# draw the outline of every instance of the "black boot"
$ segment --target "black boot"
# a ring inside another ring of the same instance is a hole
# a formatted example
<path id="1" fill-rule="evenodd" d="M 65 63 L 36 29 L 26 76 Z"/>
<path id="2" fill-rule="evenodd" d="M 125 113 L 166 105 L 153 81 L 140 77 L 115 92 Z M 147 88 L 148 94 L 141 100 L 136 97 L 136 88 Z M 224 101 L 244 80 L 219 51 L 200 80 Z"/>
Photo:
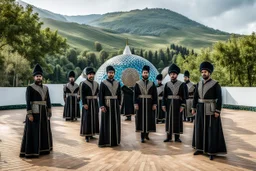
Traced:
<path id="1" fill-rule="evenodd" d="M 171 134 L 167 133 L 167 138 L 163 141 L 166 142 L 172 142 L 172 138 Z"/>
<path id="2" fill-rule="evenodd" d="M 142 131 L 141 133 L 141 143 L 145 143 L 144 137 L 144 133 Z"/>
<path id="3" fill-rule="evenodd" d="M 176 135 L 175 133 L 175 142 L 181 142 L 179 143 L 183 142 L 180 140 L 180 135 Z"/>
<path id="4" fill-rule="evenodd" d="M 210 160 L 213 160 L 214 158 L 213 154 L 212 156 L 211 154 L 209 157 Z"/>
<path id="5" fill-rule="evenodd" d="M 131 116 L 126 116 L 125 122 L 126 121 L 131 121 Z"/>
<path id="6" fill-rule="evenodd" d="M 149 132 L 148 134 L 147 132 L 145 138 L 148 140 L 150 140 L 149 136 Z"/>
<path id="7" fill-rule="evenodd" d="M 89 143 L 89 136 L 87 136 L 85 138 L 87 143 L 88 141 Z"/>
<path id="8" fill-rule="evenodd" d="M 191 123 L 193 123 L 194 117 L 191 117 L 190 120 Z"/>
<path id="9" fill-rule="evenodd" d="M 196 151 L 195 150 L 194 155 L 198 155 L 203 153 L 200 151 Z"/>

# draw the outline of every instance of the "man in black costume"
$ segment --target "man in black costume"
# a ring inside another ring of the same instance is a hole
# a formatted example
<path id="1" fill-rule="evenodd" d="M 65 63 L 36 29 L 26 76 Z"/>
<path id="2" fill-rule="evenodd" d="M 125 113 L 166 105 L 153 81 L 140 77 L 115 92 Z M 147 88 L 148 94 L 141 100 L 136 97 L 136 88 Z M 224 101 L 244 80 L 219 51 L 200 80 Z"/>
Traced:
<path id="1" fill-rule="evenodd" d="M 158 102 L 157 106 L 156 115 L 157 123 L 160 122 L 160 123 L 164 123 L 165 121 L 165 113 L 162 109 L 162 101 L 163 97 L 164 85 L 162 83 L 163 78 L 162 74 L 158 74 L 160 75 L 157 75 L 156 79 L 158 83 L 157 88 L 158 98 Z"/>
<path id="2" fill-rule="evenodd" d="M 142 80 L 137 81 L 135 85 L 135 89 L 134 94 L 135 92 L 134 99 L 134 107 L 137 112 L 136 113 L 136 130 L 137 132 L 141 132 L 141 142 L 145 144 L 145 137 L 148 141 L 149 139 L 149 132 L 156 132 L 156 120 L 155 111 L 157 107 L 157 91 L 156 87 L 154 83 L 148 80 L 149 76 L 150 68 L 149 66 L 145 65 L 142 70 Z"/>
<path id="3" fill-rule="evenodd" d="M 188 121 L 193 122 L 193 119 L 194 117 L 191 112 L 192 112 L 192 107 L 194 94 L 195 88 L 196 85 L 194 84 L 190 81 L 190 75 L 189 71 L 186 70 L 184 73 L 184 82 L 186 83 L 188 92 L 188 96 L 186 102 L 186 106 L 183 113 L 184 113 L 184 121 Z"/>
<path id="4" fill-rule="evenodd" d="M 221 121 L 220 115 L 222 106 L 222 98 L 221 87 L 217 81 L 211 79 L 211 75 L 214 69 L 213 65 L 208 62 L 204 62 L 200 64 L 200 69 L 203 80 L 197 84 L 194 96 L 192 114 L 195 115 L 194 131 L 192 145 L 196 150 L 194 155 L 205 154 L 209 155 L 210 160 L 213 160 L 213 156 L 222 153 L 227 154 L 225 139 L 224 138 Z"/>
<path id="5" fill-rule="evenodd" d="M 125 117 L 126 115 L 126 121 L 131 121 L 131 116 L 134 115 L 135 111 L 134 113 L 134 107 L 133 103 L 134 97 L 133 98 L 134 93 L 134 89 L 133 87 L 129 87 L 125 85 L 123 85 L 121 89 L 122 89 L 122 105 L 121 112 Z"/>
<path id="6" fill-rule="evenodd" d="M 50 123 L 50 119 L 52 115 L 51 108 L 51 104 L 48 87 L 42 84 L 43 75 L 43 71 L 40 65 L 38 63 L 34 69 L 33 73 L 34 79 L 34 84 L 28 86 L 26 92 L 27 115 L 26 116 L 24 132 L 21 146 L 20 157 L 38 157 L 42 154 L 49 154 L 52 149 L 52 136 Z"/>
<path id="7" fill-rule="evenodd" d="M 94 80 L 95 72 L 92 67 L 91 69 L 89 66 L 86 70 L 87 79 L 83 82 L 82 82 L 81 93 L 82 103 L 83 105 L 82 114 L 81 124 L 80 135 L 85 137 L 86 140 L 88 143 L 90 138 L 94 139 L 93 135 L 99 134 L 99 110 L 98 99 L 99 87 L 98 83 Z"/>
<path id="8" fill-rule="evenodd" d="M 165 84 L 162 107 L 165 112 L 166 110 L 166 126 L 167 138 L 163 141 L 166 142 L 171 142 L 172 140 L 172 136 L 174 133 L 175 137 L 175 142 L 182 142 L 180 139 L 180 134 L 184 133 L 183 132 L 183 126 L 182 113 L 186 105 L 186 101 L 187 93 L 186 95 L 187 89 L 186 84 L 178 80 L 177 79 L 179 72 L 180 74 L 180 69 L 177 65 L 173 64 L 169 67 L 169 68 L 168 72 L 170 76 L 171 81 L 170 81 Z"/>
<path id="9" fill-rule="evenodd" d="M 101 122 L 99 140 L 99 145 L 100 147 L 111 146 L 116 146 L 120 144 L 121 137 L 120 114 L 120 110 L 121 104 L 120 106 L 121 98 L 121 90 L 120 83 L 114 79 L 115 71 L 114 67 L 113 66 L 109 66 L 105 69 L 108 75 L 107 79 L 102 81 L 100 85 L 99 97 L 99 101 L 101 112 Z"/>
<path id="10" fill-rule="evenodd" d="M 68 76 L 69 78 L 69 82 L 65 85 L 64 86 L 64 90 L 63 88 L 64 94 L 64 99 L 65 103 L 64 108 L 63 117 L 67 119 L 65 120 L 72 120 L 70 121 L 77 120 L 77 118 L 80 118 L 80 107 L 79 103 L 80 99 L 79 88 L 78 84 L 75 83 L 75 73 L 74 71 L 70 71 Z"/>

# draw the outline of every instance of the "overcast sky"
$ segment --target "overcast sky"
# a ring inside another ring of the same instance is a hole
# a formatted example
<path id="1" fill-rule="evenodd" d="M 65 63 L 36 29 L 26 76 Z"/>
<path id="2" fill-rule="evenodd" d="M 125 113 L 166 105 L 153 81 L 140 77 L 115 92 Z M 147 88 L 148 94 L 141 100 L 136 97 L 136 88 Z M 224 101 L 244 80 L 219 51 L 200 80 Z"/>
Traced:
<path id="1" fill-rule="evenodd" d="M 253 31 L 256 32 L 256 0 L 22 0 L 35 6 L 57 13 L 67 15 L 76 15 L 99 14 L 103 14 L 108 12 L 123 11 L 128 11 L 133 9 L 156 8 L 166 8 L 172 10 L 198 22 L 213 28 L 221 30 L 232 33 L 251 34 Z"/>

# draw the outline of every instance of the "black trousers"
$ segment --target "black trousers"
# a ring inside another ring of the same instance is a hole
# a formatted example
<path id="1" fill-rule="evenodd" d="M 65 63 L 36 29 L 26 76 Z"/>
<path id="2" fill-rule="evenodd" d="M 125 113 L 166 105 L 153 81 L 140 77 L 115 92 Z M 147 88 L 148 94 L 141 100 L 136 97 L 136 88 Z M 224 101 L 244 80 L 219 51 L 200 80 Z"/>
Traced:
<path id="1" fill-rule="evenodd" d="M 141 139 L 144 140 L 147 136 L 148 138 L 149 133 L 143 132 L 141 132 Z"/>
<path id="2" fill-rule="evenodd" d="M 172 140 L 172 138 L 171 134 L 167 133 L 167 138 L 168 140 Z M 180 137 L 180 135 L 179 134 L 175 134 L 175 140 L 179 139 Z"/>

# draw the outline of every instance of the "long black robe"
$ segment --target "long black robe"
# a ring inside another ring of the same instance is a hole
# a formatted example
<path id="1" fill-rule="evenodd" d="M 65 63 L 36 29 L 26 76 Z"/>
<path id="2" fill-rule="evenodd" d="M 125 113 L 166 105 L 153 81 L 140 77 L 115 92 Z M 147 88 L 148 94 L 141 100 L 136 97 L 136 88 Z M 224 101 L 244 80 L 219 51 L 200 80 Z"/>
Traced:
<path id="1" fill-rule="evenodd" d="M 120 144 L 121 136 L 120 108 L 121 96 L 121 89 L 120 84 L 119 82 L 115 80 L 111 80 L 107 79 L 107 80 L 102 81 L 100 85 L 99 97 L 99 101 L 100 107 L 105 107 L 107 111 L 104 114 L 102 111 L 101 116 L 100 132 L 99 139 L 99 145 L 100 147 L 109 146 L 116 146 Z"/>
<path id="2" fill-rule="evenodd" d="M 51 112 L 51 104 L 48 87 L 44 86 L 45 85 L 40 86 L 35 84 L 31 84 L 33 85 L 28 86 L 26 92 L 27 115 L 26 118 L 24 132 L 21 146 L 20 157 L 37 157 L 41 154 L 49 154 L 52 149 L 52 134 L 51 129 L 50 122 Z M 32 123 L 28 117 L 32 115 L 34 119 Z"/>
<path id="3" fill-rule="evenodd" d="M 163 104 L 161 105 L 166 107 L 166 131 L 171 137 L 173 134 L 178 135 L 183 133 L 183 126 L 182 113 L 180 113 L 180 108 L 182 107 L 184 108 L 186 104 L 186 84 L 178 80 L 174 81 L 175 82 L 170 81 L 165 84 L 163 99 Z"/>
<path id="4" fill-rule="evenodd" d="M 166 114 L 162 109 L 162 101 L 163 97 L 164 85 L 162 84 L 160 85 L 158 85 L 157 88 L 158 97 L 158 101 L 156 113 L 156 118 L 159 123 L 159 121 L 163 121 L 165 120 L 165 116 Z"/>
<path id="5" fill-rule="evenodd" d="M 136 104 L 140 107 L 136 114 L 136 131 L 145 133 L 152 132 L 156 132 L 156 120 L 155 111 L 152 110 L 152 106 L 157 104 L 157 99 L 158 99 L 157 95 L 157 91 L 156 87 L 154 83 L 148 80 L 140 80 L 136 82 L 135 87 L 134 95 L 135 101 L 134 99 L 134 104 Z"/>
<path id="6" fill-rule="evenodd" d="M 185 118 L 189 118 L 193 117 L 192 112 L 191 114 L 193 102 L 195 87 L 195 86 L 192 82 L 188 81 L 186 82 L 188 93 L 188 97 L 186 101 L 186 106 L 184 110 L 184 114 Z"/>
<path id="7" fill-rule="evenodd" d="M 82 103 L 84 105 L 88 105 L 88 110 L 84 109 L 84 106 L 82 109 L 82 117 L 81 122 L 80 135 L 83 136 L 92 136 L 96 134 L 99 134 L 99 109 L 98 98 L 99 86 L 97 82 L 95 81 L 85 80 L 82 84 L 81 91 L 83 92 L 81 93 Z"/>
<path id="8" fill-rule="evenodd" d="M 133 102 L 134 98 L 133 99 L 134 92 L 133 87 L 130 87 L 130 88 L 124 85 L 121 89 L 122 89 L 122 103 L 121 114 L 123 114 L 125 116 L 129 116 L 135 114 Z"/>
<path id="9" fill-rule="evenodd" d="M 78 84 L 74 83 L 74 85 L 70 84 L 72 83 L 67 83 L 64 87 L 63 92 L 64 90 L 64 99 L 66 99 L 65 102 L 63 116 L 63 118 L 69 119 L 74 120 L 72 119 L 80 118 L 80 107 L 79 103 L 80 99 L 79 88 Z"/>
<path id="10" fill-rule="evenodd" d="M 225 140 L 224 138 L 221 121 L 221 117 L 215 118 L 214 112 L 221 113 L 222 101 L 221 88 L 217 81 L 210 79 L 204 84 L 202 81 L 197 84 L 194 96 L 193 104 L 193 108 L 196 109 L 196 114 L 195 118 L 193 138 L 192 145 L 196 150 L 201 151 L 205 153 L 210 155 L 214 155 L 220 153 L 227 153 Z M 206 102 L 202 102 L 202 100 L 206 101 L 204 100 L 215 101 L 211 103 Z"/>

